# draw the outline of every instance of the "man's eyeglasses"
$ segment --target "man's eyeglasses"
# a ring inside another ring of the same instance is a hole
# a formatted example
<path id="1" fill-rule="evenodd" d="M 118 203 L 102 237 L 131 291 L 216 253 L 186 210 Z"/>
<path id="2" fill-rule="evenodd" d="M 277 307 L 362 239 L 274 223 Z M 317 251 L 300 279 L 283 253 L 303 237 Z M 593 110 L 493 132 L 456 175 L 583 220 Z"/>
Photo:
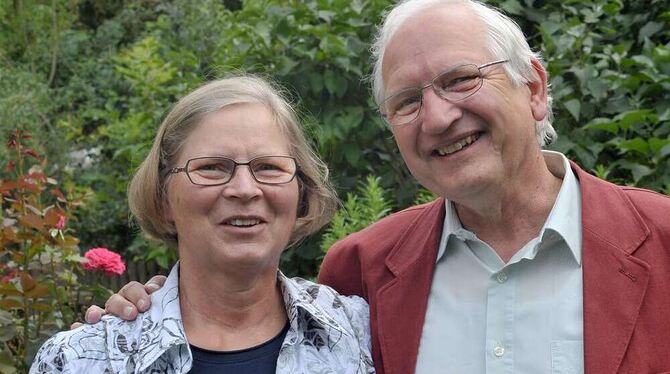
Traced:
<path id="1" fill-rule="evenodd" d="M 461 101 L 475 94 L 481 87 L 483 83 L 482 69 L 510 61 L 506 59 L 495 61 L 480 65 L 470 64 L 459 65 L 443 72 L 434 77 L 429 84 L 421 87 L 412 87 L 404 89 L 388 97 L 380 104 L 379 111 L 386 122 L 393 127 L 403 126 L 412 122 L 417 118 L 422 108 L 423 90 L 431 86 L 438 96 L 450 102 L 456 102 Z"/>
<path id="2" fill-rule="evenodd" d="M 297 165 L 296 161 L 293 157 L 283 156 L 262 156 L 251 159 L 247 162 L 238 162 L 232 159 L 221 157 L 200 157 L 191 159 L 187 161 L 185 166 L 172 168 L 169 172 L 174 173 L 185 172 L 189 180 L 194 184 L 204 186 L 213 186 L 226 184 L 233 178 L 237 166 L 244 165 L 248 166 L 252 176 L 258 183 L 275 185 L 288 183 L 292 181 L 296 174 L 297 170 Z"/>

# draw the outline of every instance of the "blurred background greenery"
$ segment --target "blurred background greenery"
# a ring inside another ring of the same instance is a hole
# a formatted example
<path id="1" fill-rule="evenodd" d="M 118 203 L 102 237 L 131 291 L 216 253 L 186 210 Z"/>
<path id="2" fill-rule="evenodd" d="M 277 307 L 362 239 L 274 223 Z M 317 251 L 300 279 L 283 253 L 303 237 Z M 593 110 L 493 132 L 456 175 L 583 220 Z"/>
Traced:
<path id="1" fill-rule="evenodd" d="M 125 195 L 128 178 L 145 155 L 161 119 L 179 97 L 203 82 L 234 70 L 266 74 L 289 88 L 320 154 L 332 168 L 334 181 L 342 197 L 355 190 L 368 174 L 379 178 L 381 188 L 393 191 L 384 196 L 393 211 L 413 203 L 419 190 L 404 166 L 390 134 L 374 110 L 365 76 L 370 73 L 368 50 L 374 29 L 390 0 L 248 0 L 51 0 L 5 0 L 0 7 L 0 127 L 3 140 L 16 127 L 32 134 L 45 152 L 52 170 L 69 194 L 85 197 L 83 206 L 77 210 L 73 224 L 84 247 L 103 245 L 123 253 L 125 257 L 154 260 L 166 268 L 175 257 L 157 244 L 147 242 L 129 221 Z M 670 1 L 634 1 L 529 1 L 508 0 L 488 2 L 503 9 L 521 24 L 533 46 L 546 58 L 555 100 L 556 126 L 561 136 L 554 146 L 598 176 L 614 181 L 670 193 L 670 26 Z M 314 276 L 320 253 L 318 237 L 287 253 L 284 267 L 289 273 Z M 7 156 L 1 152 L 0 167 L 6 166 Z"/>
<path id="2" fill-rule="evenodd" d="M 55 179 L 68 200 L 77 201 L 76 209 L 68 210 L 68 228 L 79 240 L 80 249 L 103 246 L 121 253 L 127 261 L 155 263 L 167 270 L 177 256 L 157 243 L 146 240 L 130 220 L 125 196 L 129 177 L 145 155 L 160 122 L 176 99 L 204 82 L 238 70 L 271 76 L 290 90 L 310 136 L 322 157 L 329 165 L 344 206 L 330 228 L 286 252 L 281 265 L 286 274 L 313 277 L 330 243 L 393 211 L 432 198 L 410 178 L 392 138 L 375 111 L 365 76 L 370 73 L 369 48 L 376 25 L 392 1 L 383 0 L 0 0 L 0 136 L 5 145 L 17 128 L 31 135 L 34 148 L 44 155 L 43 172 Z M 543 0 L 486 1 L 502 8 L 522 26 L 532 46 L 546 58 L 554 100 L 558 141 L 551 148 L 563 152 L 592 173 L 610 181 L 670 193 L 670 0 Z M 0 147 L 0 182 L 17 178 L 10 166 L 14 156 L 9 147 Z M 0 248 L 0 263 L 12 260 L 9 248 Z M 10 203 L 3 199 L 3 211 Z"/>

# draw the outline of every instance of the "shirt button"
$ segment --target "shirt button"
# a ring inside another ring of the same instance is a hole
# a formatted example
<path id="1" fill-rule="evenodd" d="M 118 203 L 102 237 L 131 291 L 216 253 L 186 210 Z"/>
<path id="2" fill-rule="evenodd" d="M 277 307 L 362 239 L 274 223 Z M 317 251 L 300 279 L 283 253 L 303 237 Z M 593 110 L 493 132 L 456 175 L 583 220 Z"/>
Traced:
<path id="1" fill-rule="evenodd" d="M 501 357 L 504 355 L 505 351 L 505 349 L 504 348 L 500 346 L 496 346 L 493 351 L 495 356 L 497 357 Z"/>
<path id="2" fill-rule="evenodd" d="M 507 274 L 505 272 L 501 272 L 497 274 L 496 278 L 499 283 L 505 283 L 508 278 Z"/>

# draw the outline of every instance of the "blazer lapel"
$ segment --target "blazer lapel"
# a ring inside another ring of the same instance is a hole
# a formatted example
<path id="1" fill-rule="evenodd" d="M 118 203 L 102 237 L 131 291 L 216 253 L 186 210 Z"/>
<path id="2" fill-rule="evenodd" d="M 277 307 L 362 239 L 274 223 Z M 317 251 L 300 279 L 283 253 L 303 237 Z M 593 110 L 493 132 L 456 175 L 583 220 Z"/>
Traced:
<path id="1" fill-rule="evenodd" d="M 377 291 L 377 316 L 380 346 L 385 374 L 403 374 L 414 373 L 418 350 L 432 278 L 439 242 L 441 235 L 445 210 L 444 199 L 440 198 L 429 205 L 423 213 L 407 227 L 405 233 L 387 257 L 386 264 L 394 277 L 391 281 Z"/>
<path id="2" fill-rule="evenodd" d="M 582 224 L 583 228 L 584 336 L 585 373 L 616 373 L 621 364 L 633 332 L 649 279 L 649 264 L 632 256 L 649 235 L 649 230 L 631 203 L 619 187 L 597 179 L 573 165 L 573 169 L 580 180 L 582 195 Z"/>

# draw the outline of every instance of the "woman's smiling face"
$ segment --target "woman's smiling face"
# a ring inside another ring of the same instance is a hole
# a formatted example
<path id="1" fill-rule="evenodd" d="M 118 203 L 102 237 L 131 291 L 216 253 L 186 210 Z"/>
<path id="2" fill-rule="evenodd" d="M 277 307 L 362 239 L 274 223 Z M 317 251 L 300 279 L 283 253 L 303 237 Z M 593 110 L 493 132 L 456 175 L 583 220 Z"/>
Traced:
<path id="1" fill-rule="evenodd" d="M 287 184 L 274 185 L 262 184 L 255 181 L 247 166 L 238 166 L 231 180 L 227 184 L 216 186 L 200 186 L 191 183 L 185 173 L 172 174 L 168 183 L 168 217 L 177 229 L 179 254 L 182 265 L 197 264 L 203 269 L 209 265 L 220 270 L 232 265 L 237 269 L 259 270 L 278 265 L 279 257 L 289 241 L 296 222 L 299 193 L 297 177 Z M 184 166 L 189 159 L 206 156 L 222 156 L 241 162 L 246 162 L 258 156 L 292 156 L 286 135 L 276 123 L 270 111 L 262 104 L 234 104 L 207 115 L 203 119 L 189 135 L 179 153 L 175 167 Z"/>

